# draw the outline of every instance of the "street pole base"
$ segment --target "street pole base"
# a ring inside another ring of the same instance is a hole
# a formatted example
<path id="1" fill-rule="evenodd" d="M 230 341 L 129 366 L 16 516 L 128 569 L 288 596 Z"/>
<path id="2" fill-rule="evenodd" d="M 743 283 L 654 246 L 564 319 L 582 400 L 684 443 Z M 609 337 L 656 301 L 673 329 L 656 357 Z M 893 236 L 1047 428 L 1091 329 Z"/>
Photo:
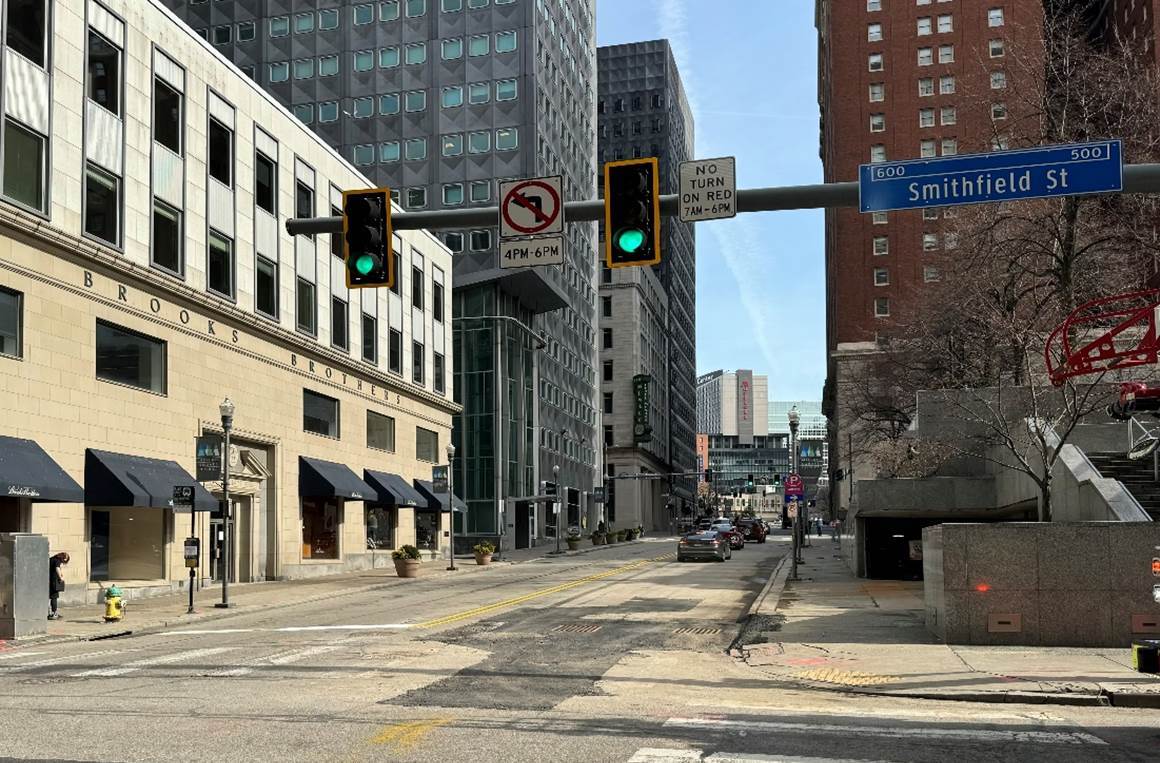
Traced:
<path id="1" fill-rule="evenodd" d="M 214 604 L 214 608 L 223 609 L 227 609 L 232 608 L 236 605 L 228 602 L 218 602 Z"/>
<path id="2" fill-rule="evenodd" d="M 456 566 L 452 565 L 446 568 L 447 571 L 457 571 L 458 569 Z"/>

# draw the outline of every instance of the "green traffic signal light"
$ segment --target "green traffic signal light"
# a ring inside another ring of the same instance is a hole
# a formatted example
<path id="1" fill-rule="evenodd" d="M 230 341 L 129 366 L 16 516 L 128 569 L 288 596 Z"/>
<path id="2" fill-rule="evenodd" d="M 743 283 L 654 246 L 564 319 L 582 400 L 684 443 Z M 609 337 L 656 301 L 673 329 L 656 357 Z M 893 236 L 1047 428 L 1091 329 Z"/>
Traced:
<path id="1" fill-rule="evenodd" d="M 631 228 L 622 231 L 618 233 L 616 238 L 618 248 L 628 253 L 635 253 L 645 242 L 645 234 L 641 229 Z"/>
<path id="2" fill-rule="evenodd" d="M 363 189 L 343 192 L 343 258 L 345 262 L 347 288 L 391 287 L 394 278 L 391 245 L 392 229 L 390 215 L 389 188 Z"/>

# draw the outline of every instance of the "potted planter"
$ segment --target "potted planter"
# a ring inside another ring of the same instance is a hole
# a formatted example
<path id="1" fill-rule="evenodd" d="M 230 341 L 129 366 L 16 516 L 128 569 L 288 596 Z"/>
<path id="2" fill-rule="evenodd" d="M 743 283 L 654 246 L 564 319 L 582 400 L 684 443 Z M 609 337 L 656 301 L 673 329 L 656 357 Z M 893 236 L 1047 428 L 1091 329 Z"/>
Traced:
<path id="1" fill-rule="evenodd" d="M 606 534 L 607 543 L 611 545 L 612 544 L 616 543 L 618 539 L 618 535 L 616 531 L 610 531 Z"/>
<path id="2" fill-rule="evenodd" d="M 636 535 L 636 531 L 632 529 L 625 530 L 625 541 L 631 541 L 635 539 Z"/>
<path id="3" fill-rule="evenodd" d="M 595 532 L 590 535 L 591 542 L 594 546 L 605 545 L 605 535 L 601 533 Z"/>
<path id="4" fill-rule="evenodd" d="M 392 552 L 392 557 L 398 578 L 416 578 L 419 573 L 419 569 L 421 562 L 419 551 L 414 545 L 404 545 L 399 549 Z"/>
<path id="5" fill-rule="evenodd" d="M 485 566 L 490 564 L 495 550 L 495 546 L 489 542 L 483 541 L 473 547 L 475 558 L 477 565 Z"/>
<path id="6" fill-rule="evenodd" d="M 617 542 L 623 542 L 625 539 L 625 535 L 626 531 L 621 530 L 616 533 L 617 538 Z"/>
<path id="7" fill-rule="evenodd" d="M 567 537 L 566 541 L 568 549 L 572 551 L 579 549 L 580 543 L 580 538 L 576 537 Z"/>

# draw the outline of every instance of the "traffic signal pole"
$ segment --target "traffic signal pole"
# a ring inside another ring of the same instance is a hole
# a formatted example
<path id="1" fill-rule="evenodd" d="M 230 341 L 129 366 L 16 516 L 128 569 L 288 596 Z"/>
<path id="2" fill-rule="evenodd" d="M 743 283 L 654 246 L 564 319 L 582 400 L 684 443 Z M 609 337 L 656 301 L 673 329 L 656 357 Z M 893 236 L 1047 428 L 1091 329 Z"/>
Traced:
<path id="1" fill-rule="evenodd" d="M 857 208 L 859 204 L 859 185 L 856 181 L 823 184 L 743 189 L 737 190 L 737 209 L 739 213 L 829 208 Z M 489 226 L 495 226 L 499 218 L 499 206 L 464 209 L 392 213 L 393 230 L 438 229 Z M 1140 194 L 1160 194 L 1160 164 L 1135 164 L 1123 166 L 1123 193 Z M 292 235 L 341 233 L 343 217 L 291 218 L 286 221 L 287 232 Z M 603 220 L 605 211 L 604 199 L 565 202 L 566 222 L 589 222 Z M 674 216 L 678 214 L 679 199 L 677 195 L 660 196 L 661 215 Z"/>

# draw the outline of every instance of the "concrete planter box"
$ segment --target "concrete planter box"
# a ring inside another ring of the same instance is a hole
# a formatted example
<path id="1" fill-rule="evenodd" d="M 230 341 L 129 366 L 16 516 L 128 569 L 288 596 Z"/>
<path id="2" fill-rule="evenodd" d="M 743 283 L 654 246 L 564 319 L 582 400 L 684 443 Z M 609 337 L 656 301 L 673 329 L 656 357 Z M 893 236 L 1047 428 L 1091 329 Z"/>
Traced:
<path id="1" fill-rule="evenodd" d="M 958 644 L 1103 647 L 1128 647 L 1134 638 L 1160 638 L 1160 606 L 1152 592 L 1160 580 L 1151 574 L 1151 561 L 1160 545 L 1160 523 L 1091 522 L 1083 523 L 1033 523 L 943 524 L 923 530 L 923 566 L 927 629 L 946 642 Z"/>

